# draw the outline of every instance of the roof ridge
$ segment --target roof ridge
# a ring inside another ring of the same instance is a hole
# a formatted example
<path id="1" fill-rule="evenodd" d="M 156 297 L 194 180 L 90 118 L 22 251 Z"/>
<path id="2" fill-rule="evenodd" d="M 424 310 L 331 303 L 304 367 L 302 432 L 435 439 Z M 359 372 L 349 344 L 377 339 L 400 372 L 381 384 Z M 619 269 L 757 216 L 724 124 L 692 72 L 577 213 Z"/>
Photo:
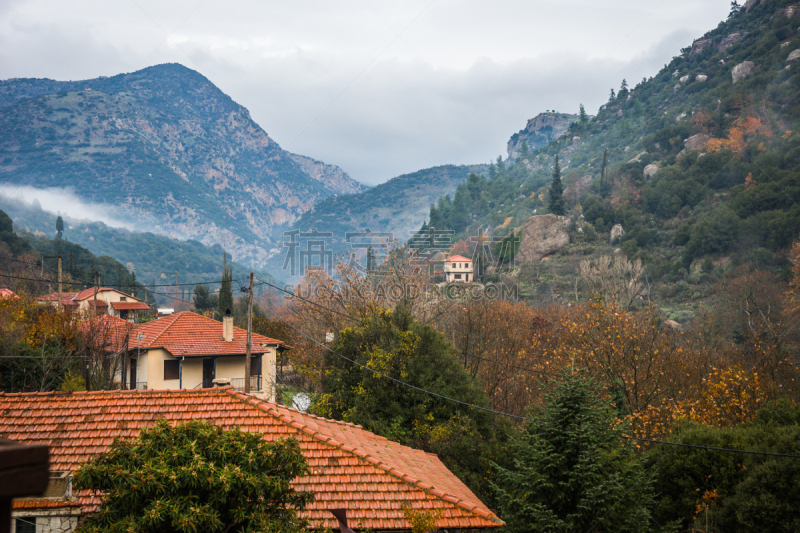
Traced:
<path id="1" fill-rule="evenodd" d="M 64 391 L 22 392 L 10 392 L 0 391 L 0 397 L 9 396 L 63 396 L 82 395 L 80 396 L 115 394 L 123 393 L 126 394 L 137 394 L 146 395 L 160 393 L 183 393 L 196 393 L 217 394 L 223 391 L 232 390 L 233 386 L 229 386 L 199 389 L 149 389 L 145 390 L 129 389 L 100 390 L 90 391 Z"/>
<path id="2" fill-rule="evenodd" d="M 457 496 L 435 488 L 395 468 L 388 465 L 364 451 L 336 440 L 333 435 L 327 435 L 320 431 L 309 428 L 307 424 L 303 425 L 286 417 L 278 411 L 276 403 L 268 402 L 257 397 L 236 391 L 231 391 L 227 393 L 247 404 L 257 408 L 304 433 L 312 438 L 346 452 L 353 454 L 390 475 L 418 488 L 424 492 L 439 499 L 455 505 L 484 519 L 500 524 L 505 525 L 493 512 L 480 510 L 477 504 L 467 501 Z M 296 411 L 302 415 L 333 422 L 340 422 L 335 420 L 308 414 L 304 412 Z M 328 437 L 321 439 L 320 434 Z"/>
<path id="3" fill-rule="evenodd" d="M 161 330 L 152 340 L 148 342 L 147 346 L 151 347 L 153 342 L 157 341 L 166 331 L 168 329 L 176 322 L 183 312 L 173 313 L 169 316 L 158 320 L 164 320 L 168 322 Z M 158 321 L 152 321 L 144 324 L 144 325 L 153 323 Z"/>

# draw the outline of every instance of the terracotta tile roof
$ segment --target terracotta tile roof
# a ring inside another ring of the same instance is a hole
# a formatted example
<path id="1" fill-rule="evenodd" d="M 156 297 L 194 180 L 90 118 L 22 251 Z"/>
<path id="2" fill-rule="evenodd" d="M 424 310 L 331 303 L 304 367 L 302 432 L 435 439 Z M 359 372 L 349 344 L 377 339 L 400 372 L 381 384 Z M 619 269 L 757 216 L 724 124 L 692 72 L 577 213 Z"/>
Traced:
<path id="1" fill-rule="evenodd" d="M 151 310 L 150 306 L 143 302 L 111 302 L 111 306 L 116 310 Z"/>
<path id="2" fill-rule="evenodd" d="M 81 301 L 89 298 L 93 298 L 95 290 L 94 288 L 88 288 L 76 293 L 72 299 L 75 301 Z M 106 292 L 111 291 L 116 292 L 126 297 L 134 299 L 138 301 L 139 299 L 131 295 L 118 290 L 113 288 L 105 287 L 99 287 L 97 290 L 99 296 L 101 292 Z"/>
<path id="3" fill-rule="evenodd" d="M 347 508 L 349 523 L 380 530 L 410 529 L 401 509 L 407 505 L 418 510 L 441 510 L 440 528 L 455 529 L 498 527 L 503 523 L 457 478 L 433 455 L 395 443 L 352 424 L 317 417 L 226 388 L 197 390 L 0 394 L 0 436 L 19 442 L 50 445 L 51 469 L 55 471 L 75 471 L 81 464 L 108 449 L 116 437 L 133 438 L 144 428 L 163 418 L 173 423 L 199 418 L 224 427 L 238 426 L 246 431 L 263 433 L 268 440 L 286 437 L 297 438 L 310 467 L 310 474 L 293 482 L 294 488 L 314 491 L 317 500 L 302 512 L 316 528 L 338 526 L 328 508 Z M 99 500 L 87 492 L 76 494 L 85 512 L 96 511 Z"/>
<path id="4" fill-rule="evenodd" d="M 13 501 L 13 509 L 18 510 L 56 509 L 62 509 L 71 507 L 80 508 L 82 505 L 80 501 L 76 498 L 71 500 L 56 498 L 41 498 L 37 499 L 17 499 Z"/>
<path id="5" fill-rule="evenodd" d="M 462 256 L 458 255 L 456 256 L 449 257 L 444 261 L 447 262 L 472 262 L 472 260 Z"/>
<path id="6" fill-rule="evenodd" d="M 246 330 L 233 327 L 233 341 L 229 342 L 222 339 L 223 323 L 191 312 L 179 312 L 136 326 L 131 339 L 131 348 L 164 348 L 174 356 L 215 355 L 246 354 Z M 283 345 L 283 341 L 252 333 L 252 343 L 251 352 L 261 354 L 267 350 L 261 344 L 273 345 Z M 145 335 L 139 346 L 138 335 Z"/>
<path id="7" fill-rule="evenodd" d="M 7 288 L 0 288 L 0 299 L 6 298 L 10 298 L 19 299 L 19 296 L 18 296 L 11 290 Z"/>
<path id="8" fill-rule="evenodd" d="M 76 306 L 78 305 L 78 302 L 72 300 L 74 296 L 78 294 L 77 292 L 62 292 L 62 301 L 63 305 Z M 58 302 L 58 292 L 53 292 L 53 293 L 46 295 L 38 297 L 36 301 L 47 302 Z"/>
<path id="9" fill-rule="evenodd" d="M 130 334 L 134 326 L 128 321 L 108 315 L 101 315 L 82 322 L 79 326 L 83 334 L 89 337 L 88 340 L 93 343 L 96 347 L 108 351 L 117 352 L 123 350 L 128 344 Z"/>

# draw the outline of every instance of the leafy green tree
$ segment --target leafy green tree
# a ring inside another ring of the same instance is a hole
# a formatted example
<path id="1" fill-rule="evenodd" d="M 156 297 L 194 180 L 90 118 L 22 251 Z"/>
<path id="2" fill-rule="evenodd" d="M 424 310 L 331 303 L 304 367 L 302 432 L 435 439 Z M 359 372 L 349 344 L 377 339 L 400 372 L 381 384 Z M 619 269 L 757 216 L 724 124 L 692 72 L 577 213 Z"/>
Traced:
<path id="1" fill-rule="evenodd" d="M 493 485 L 503 517 L 512 531 L 576 532 L 580 531 L 615 532 L 641 532 L 658 530 L 652 519 L 650 510 L 656 503 L 651 479 L 634 457 L 633 450 L 622 438 L 624 427 L 619 426 L 610 402 L 596 393 L 597 385 L 582 373 L 563 371 L 553 390 L 546 397 L 546 407 L 540 412 L 535 412 L 527 422 L 518 441 L 511 445 L 512 467 L 496 467 L 497 476 Z"/>
<path id="2" fill-rule="evenodd" d="M 218 296 L 211 293 L 209 287 L 198 283 L 194 288 L 193 294 L 194 294 L 193 298 L 195 309 L 200 313 L 207 311 L 217 309 L 219 305 L 219 300 Z"/>
<path id="3" fill-rule="evenodd" d="M 500 263 L 510 263 L 514 258 L 519 249 L 522 237 L 516 236 L 513 231 L 494 246 L 495 248 L 494 252 Z"/>
<path id="4" fill-rule="evenodd" d="M 313 493 L 292 490 L 289 482 L 309 471 L 296 439 L 266 442 L 260 434 L 243 432 L 236 428 L 227 430 L 206 422 L 193 421 L 173 426 L 162 420 L 155 427 L 143 430 L 136 440 L 117 439 L 108 451 L 80 468 L 74 477 L 77 490 L 103 491 L 104 495 L 99 511 L 88 516 L 79 529 L 80 533 L 137 531 L 144 532 L 268 532 L 302 532 L 308 524 L 296 514 L 313 500 Z"/>
<path id="5" fill-rule="evenodd" d="M 492 498 L 487 482 L 491 460 L 502 460 L 502 455 L 497 451 L 510 429 L 506 421 L 493 419 L 488 413 L 431 395 L 389 379 L 385 376 L 473 405 L 487 406 L 488 400 L 479 383 L 475 382 L 459 362 L 460 355 L 443 335 L 428 325 L 415 322 L 407 310 L 400 306 L 392 310 L 380 310 L 357 326 L 344 329 L 337 336 L 333 351 L 364 366 L 359 366 L 330 352 L 325 355 L 326 371 L 323 376 L 324 393 L 313 408 L 318 414 L 353 422 L 389 439 L 434 453 L 481 498 Z"/>
<path id="6" fill-rule="evenodd" d="M 559 158 L 556 154 L 555 164 L 549 191 L 549 202 L 548 206 L 550 213 L 560 216 L 565 215 L 565 202 L 563 196 L 563 184 L 561 178 L 561 169 L 559 163 Z"/>
<path id="7" fill-rule="evenodd" d="M 232 286 L 232 269 L 228 264 L 226 254 L 223 254 L 223 270 L 221 283 L 218 300 L 218 312 L 220 317 L 224 317 L 228 311 L 232 312 L 234 307 L 233 305 Z"/>

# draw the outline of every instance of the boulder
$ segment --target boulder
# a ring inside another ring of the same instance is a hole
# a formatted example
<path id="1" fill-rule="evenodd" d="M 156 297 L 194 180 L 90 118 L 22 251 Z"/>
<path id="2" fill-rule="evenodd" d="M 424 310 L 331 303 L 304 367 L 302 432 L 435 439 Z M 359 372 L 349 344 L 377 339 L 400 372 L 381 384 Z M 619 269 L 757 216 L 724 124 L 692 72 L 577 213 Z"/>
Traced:
<path id="1" fill-rule="evenodd" d="M 611 228 L 609 243 L 613 244 L 618 241 L 619 237 L 624 234 L 624 230 L 621 224 L 616 224 Z"/>
<path id="2" fill-rule="evenodd" d="M 704 50 L 712 45 L 712 41 L 709 39 L 701 39 L 703 40 L 698 40 L 693 43 L 691 50 L 688 57 L 693 57 L 702 53 Z"/>
<path id="3" fill-rule="evenodd" d="M 679 323 L 673 320 L 669 319 L 663 322 L 664 327 L 673 331 L 680 331 L 684 328 Z"/>
<path id="4" fill-rule="evenodd" d="M 700 74 L 696 76 L 695 80 L 702 83 L 707 81 L 708 80 L 708 76 L 703 74 Z"/>
<path id="5" fill-rule="evenodd" d="M 687 84 L 690 78 L 689 74 L 684 76 L 682 76 L 679 80 L 681 84 Z"/>
<path id="6" fill-rule="evenodd" d="M 792 62 L 800 60 L 800 49 L 796 49 L 790 53 L 786 60 L 786 62 Z"/>
<path id="7" fill-rule="evenodd" d="M 710 138 L 710 135 L 700 133 L 692 136 L 684 140 L 684 144 L 685 148 L 689 151 L 695 150 L 699 150 L 703 148 Z"/>
<path id="8" fill-rule="evenodd" d="M 646 178 L 652 177 L 654 175 L 660 170 L 659 166 L 655 164 L 649 164 L 643 169 L 643 173 Z"/>
<path id="9" fill-rule="evenodd" d="M 676 122 L 680 122 L 681 120 L 687 116 L 687 114 L 686 112 L 682 112 L 681 114 L 676 117 Z"/>
<path id="10" fill-rule="evenodd" d="M 785 8 L 780 12 L 784 15 L 784 16 L 788 18 L 792 18 L 798 11 L 799 6 L 797 5 L 792 5 Z"/>
<path id="11" fill-rule="evenodd" d="M 747 77 L 753 72 L 755 68 L 755 64 L 750 61 L 745 61 L 735 66 L 732 71 L 732 81 L 734 84 L 742 80 Z"/>
<path id="12" fill-rule="evenodd" d="M 733 33 L 729 35 L 722 39 L 718 46 L 718 51 L 723 52 L 728 48 L 739 42 L 742 38 L 742 34 L 737 32 L 738 33 Z"/>
<path id="13" fill-rule="evenodd" d="M 518 230 L 518 234 L 521 238 L 520 245 L 516 258 L 519 262 L 531 262 L 540 260 L 544 257 L 558 251 L 570 243 L 569 233 L 573 222 L 567 217 L 548 214 L 546 215 L 535 215 L 526 220 Z"/>

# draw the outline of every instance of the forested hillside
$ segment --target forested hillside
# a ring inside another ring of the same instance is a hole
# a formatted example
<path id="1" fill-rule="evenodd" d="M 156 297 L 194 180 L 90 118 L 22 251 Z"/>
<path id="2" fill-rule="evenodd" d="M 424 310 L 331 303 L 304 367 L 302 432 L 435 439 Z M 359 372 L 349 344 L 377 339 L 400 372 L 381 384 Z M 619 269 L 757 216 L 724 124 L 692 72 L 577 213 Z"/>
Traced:
<path id="1" fill-rule="evenodd" d="M 643 261 L 665 299 L 687 303 L 704 299 L 707 285 L 697 281 L 700 274 L 721 276 L 722 269 L 744 263 L 773 268 L 782 273 L 788 268 L 783 251 L 800 232 L 800 15 L 788 0 L 773 0 L 749 5 L 686 48 L 657 74 L 630 87 L 625 81 L 595 116 L 573 123 L 566 134 L 541 149 L 522 154 L 508 166 L 500 159 L 485 176 L 472 175 L 457 190 L 452 198 L 441 198 L 431 209 L 428 225 L 456 230 L 458 239 L 478 234 L 480 228 L 488 228 L 496 238 L 508 235 L 531 215 L 551 212 L 549 192 L 556 155 L 560 158 L 564 190 L 565 212 L 574 222 L 570 245 L 561 250 L 547 269 L 555 274 L 545 283 L 548 295 L 564 278 L 557 273 L 561 265 L 564 274 L 582 257 L 615 251 Z M 625 232 L 609 247 L 609 231 L 618 223 Z M 542 296 L 541 287 L 528 291 L 530 297 Z"/>

